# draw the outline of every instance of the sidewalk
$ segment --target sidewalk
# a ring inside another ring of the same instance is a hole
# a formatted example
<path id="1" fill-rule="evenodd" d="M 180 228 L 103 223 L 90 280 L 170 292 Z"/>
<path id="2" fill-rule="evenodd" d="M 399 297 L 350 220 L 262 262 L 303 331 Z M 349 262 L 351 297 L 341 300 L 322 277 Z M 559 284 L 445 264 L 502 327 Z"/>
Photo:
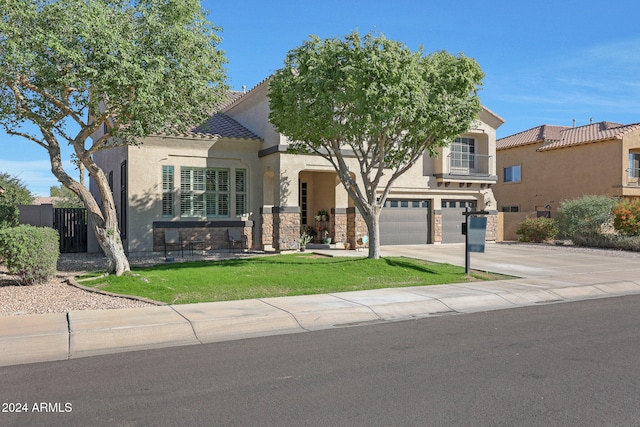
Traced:
<path id="1" fill-rule="evenodd" d="M 524 306 L 640 293 L 640 255 L 601 251 L 576 251 L 548 246 L 489 244 L 484 254 L 471 253 L 471 268 L 519 277 L 515 279 L 458 284 L 373 290 L 329 294 L 112 310 L 80 311 L 58 314 L 8 316 L 0 317 L 0 366 L 58 360 L 129 351 L 303 332 L 332 328 L 519 307 Z M 406 256 L 459 265 L 464 265 L 464 245 L 388 246 L 382 248 L 382 256 Z M 367 256 L 364 252 L 333 250 L 320 250 L 335 256 Z"/>

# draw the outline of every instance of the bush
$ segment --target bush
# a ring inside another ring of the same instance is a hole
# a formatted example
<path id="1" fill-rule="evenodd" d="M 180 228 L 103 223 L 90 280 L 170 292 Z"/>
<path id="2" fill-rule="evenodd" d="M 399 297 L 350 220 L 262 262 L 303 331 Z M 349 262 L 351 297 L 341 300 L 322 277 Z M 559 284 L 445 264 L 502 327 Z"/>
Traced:
<path id="1" fill-rule="evenodd" d="M 532 218 L 529 217 L 522 221 L 519 225 L 516 233 L 521 236 L 519 241 L 526 242 L 534 242 L 539 243 L 554 238 L 558 231 L 554 220 L 546 217 Z"/>
<path id="2" fill-rule="evenodd" d="M 15 227 L 19 225 L 19 212 L 18 205 L 25 204 L 31 204 L 32 200 L 31 194 L 24 183 L 18 178 L 5 173 L 0 173 L 0 185 L 5 191 L 0 196 L 0 228 Z"/>
<path id="3" fill-rule="evenodd" d="M 614 217 L 613 221 L 613 225 L 616 231 L 628 236 L 638 236 L 640 233 L 640 200 L 637 199 L 633 201 L 627 200 L 623 200 L 614 207 L 612 211 Z"/>
<path id="4" fill-rule="evenodd" d="M 57 231 L 51 228 L 41 228 L 28 225 L 21 225 L 16 227 L 0 229 L 0 260 L 7 268 L 10 274 L 18 275 L 23 284 L 28 285 L 45 282 L 55 275 L 57 262 L 59 255 L 59 237 Z"/>
<path id="5" fill-rule="evenodd" d="M 602 234 L 603 228 L 612 223 L 612 209 L 617 203 L 617 199 L 605 196 L 588 195 L 578 199 L 568 200 L 561 202 L 557 214 L 556 221 L 559 236 L 563 238 L 569 238 L 575 242 L 578 239 Z"/>
<path id="6" fill-rule="evenodd" d="M 612 234 L 602 234 L 600 235 L 596 235 L 584 237 L 579 237 L 574 240 L 574 244 L 580 246 L 596 248 L 600 248 L 622 250 L 640 252 L 640 237 L 636 236 L 624 236 Z"/>

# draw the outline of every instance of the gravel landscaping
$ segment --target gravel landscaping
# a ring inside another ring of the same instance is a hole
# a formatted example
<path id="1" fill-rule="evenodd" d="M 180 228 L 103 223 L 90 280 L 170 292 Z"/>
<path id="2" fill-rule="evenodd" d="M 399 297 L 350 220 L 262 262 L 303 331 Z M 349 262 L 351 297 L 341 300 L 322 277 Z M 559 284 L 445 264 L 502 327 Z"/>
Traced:
<path id="1" fill-rule="evenodd" d="M 64 313 L 77 310 L 93 310 L 144 307 L 154 304 L 134 298 L 124 298 L 86 290 L 76 286 L 69 284 L 69 279 L 82 272 L 105 270 L 106 264 L 105 259 L 102 255 L 81 253 L 82 254 L 61 254 L 57 265 L 58 275 L 47 283 L 29 286 L 21 286 L 14 276 L 8 275 L 5 267 L 0 264 L 0 315 L 13 315 L 55 313 Z M 138 266 L 165 263 L 165 258 L 161 255 L 154 254 L 143 256 L 133 256 L 129 258 L 130 264 Z M 213 253 L 212 254 L 177 257 L 175 261 L 211 260 L 250 255 L 242 254 Z"/>

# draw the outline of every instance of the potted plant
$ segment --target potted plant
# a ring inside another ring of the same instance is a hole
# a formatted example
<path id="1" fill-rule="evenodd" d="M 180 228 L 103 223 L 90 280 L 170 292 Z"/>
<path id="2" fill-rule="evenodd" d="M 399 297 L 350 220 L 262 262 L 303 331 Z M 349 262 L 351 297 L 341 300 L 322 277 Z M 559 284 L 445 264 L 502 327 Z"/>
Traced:
<path id="1" fill-rule="evenodd" d="M 306 249 L 307 244 L 312 240 L 312 236 L 308 234 L 305 232 L 303 232 L 300 237 L 299 243 L 300 247 L 300 251 L 304 252 Z"/>
<path id="2" fill-rule="evenodd" d="M 315 237 L 316 237 L 317 233 L 315 229 L 311 226 L 309 225 L 305 227 L 303 232 L 309 235 L 312 241 Z"/>
<path id="3" fill-rule="evenodd" d="M 321 210 L 319 210 L 316 216 L 316 218 L 320 217 L 320 220 L 324 221 L 328 221 L 329 217 L 329 215 L 327 211 L 323 209 Z"/>
<path id="4" fill-rule="evenodd" d="M 323 232 L 323 240 L 325 244 L 331 244 L 331 242 L 332 238 L 328 236 L 330 235 L 329 234 L 328 230 L 325 229 Z"/>

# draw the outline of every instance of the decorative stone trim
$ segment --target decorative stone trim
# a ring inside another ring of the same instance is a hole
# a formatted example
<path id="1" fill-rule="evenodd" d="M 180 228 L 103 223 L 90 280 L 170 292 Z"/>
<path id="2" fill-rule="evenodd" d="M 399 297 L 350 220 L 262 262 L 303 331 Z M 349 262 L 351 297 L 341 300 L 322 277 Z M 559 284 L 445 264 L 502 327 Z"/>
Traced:
<path id="1" fill-rule="evenodd" d="M 364 219 L 356 207 L 346 208 L 347 216 L 347 242 L 350 248 L 354 249 L 361 248 L 366 246 L 361 239 L 363 236 L 368 235 L 368 228 Z"/>
<path id="2" fill-rule="evenodd" d="M 274 235 L 274 217 L 272 207 L 264 207 L 260 209 L 261 217 L 261 244 L 263 250 L 273 249 Z"/>
<path id="3" fill-rule="evenodd" d="M 498 211 L 490 211 L 490 214 L 486 216 L 487 218 L 486 241 L 497 241 L 498 235 Z"/>
<path id="4" fill-rule="evenodd" d="M 442 210 L 434 210 L 433 219 L 433 243 L 442 243 L 442 234 L 443 230 L 442 219 Z"/>
<path id="5" fill-rule="evenodd" d="M 348 226 L 347 209 L 345 208 L 335 208 L 331 210 L 331 223 L 330 227 L 331 231 L 331 237 L 334 243 L 343 243 L 347 242 L 347 234 Z"/>
<path id="6" fill-rule="evenodd" d="M 299 249 L 299 239 L 301 219 L 300 214 L 300 208 L 296 206 L 292 207 L 284 207 L 276 206 L 272 208 L 273 216 L 273 244 L 276 251 L 281 251 L 295 250 Z"/>

